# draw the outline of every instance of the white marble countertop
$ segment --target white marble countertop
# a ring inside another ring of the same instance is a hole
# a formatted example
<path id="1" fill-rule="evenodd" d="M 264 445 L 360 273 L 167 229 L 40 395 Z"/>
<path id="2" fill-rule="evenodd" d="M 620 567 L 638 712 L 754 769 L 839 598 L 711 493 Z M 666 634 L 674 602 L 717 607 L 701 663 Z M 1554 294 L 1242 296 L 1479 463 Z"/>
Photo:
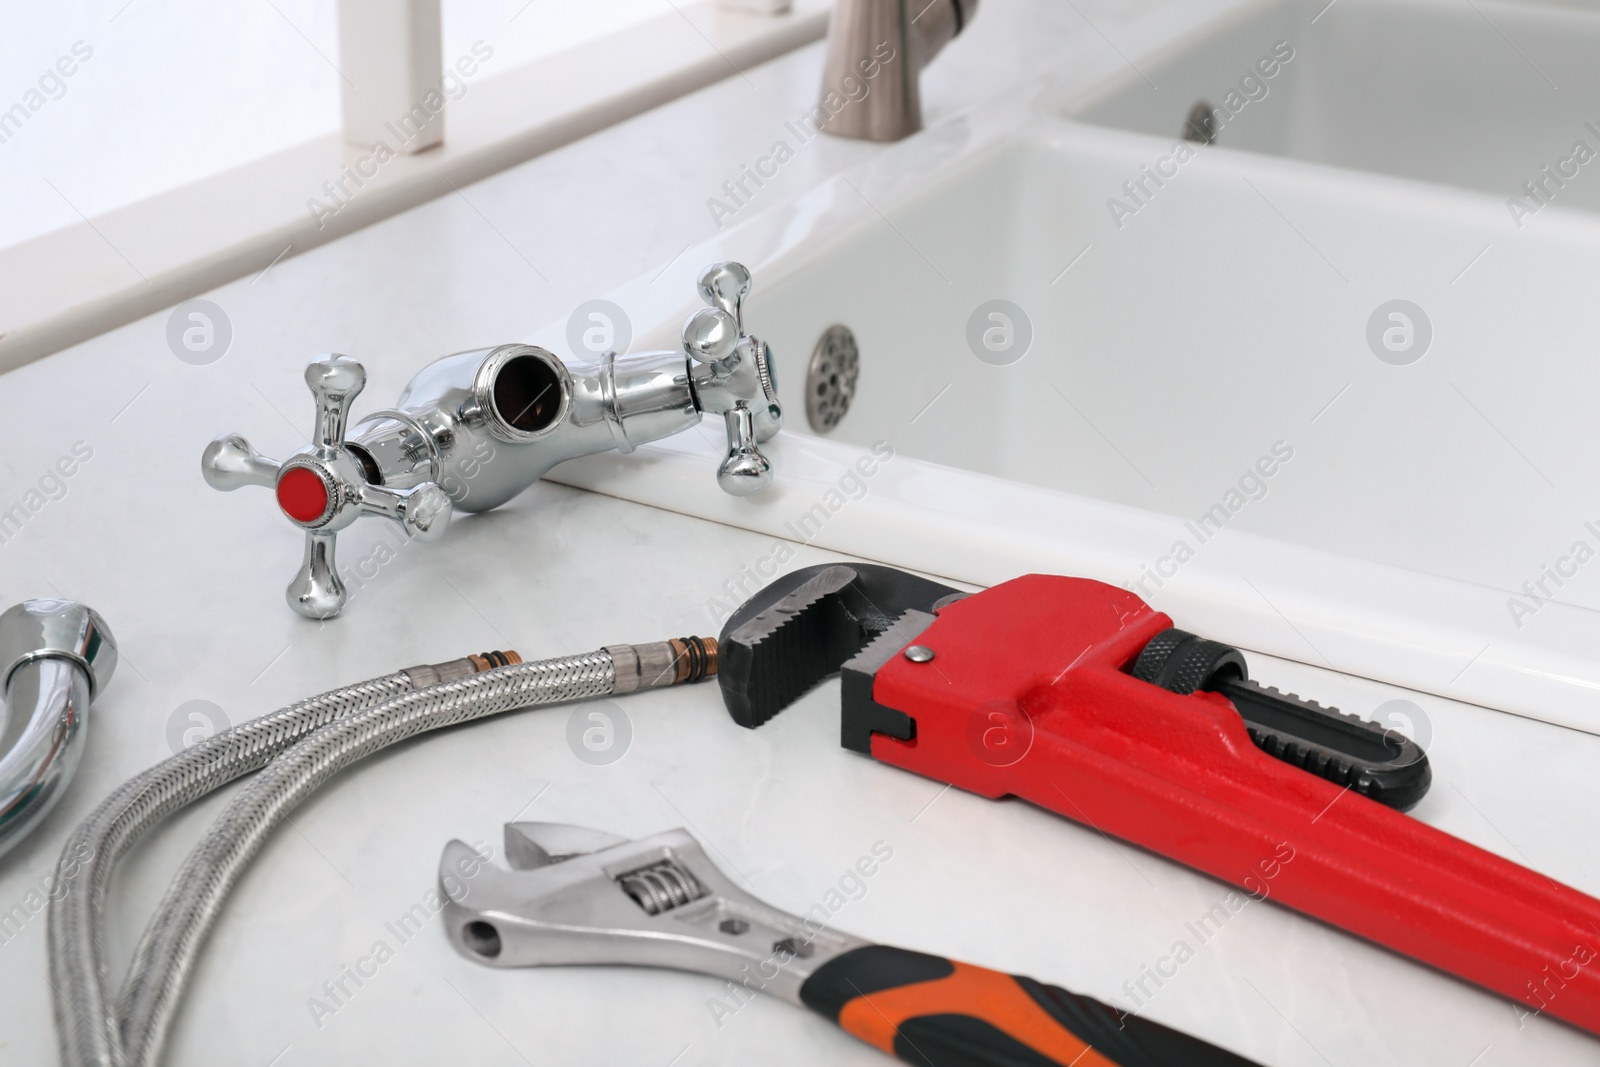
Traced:
<path id="1" fill-rule="evenodd" d="M 0 511 L 39 488 L 44 502 L 0 547 L 7 601 L 57 594 L 89 602 L 109 619 L 124 655 L 113 684 L 91 711 L 86 756 L 68 796 L 34 836 L 0 862 L 0 911 L 27 905 L 72 826 L 117 783 L 168 754 L 171 728 L 204 700 L 236 723 L 316 692 L 412 663 L 511 646 L 530 658 L 717 629 L 705 606 L 729 575 L 770 551 L 770 537 L 543 482 L 499 511 L 461 521 L 444 544 L 402 549 L 355 593 L 343 619 L 319 626 L 289 613 L 281 594 L 299 559 L 300 539 L 261 491 L 216 495 L 199 478 L 198 453 L 214 434 L 237 429 L 270 455 L 298 448 L 311 420 L 299 369 L 311 354 L 337 349 L 365 360 L 370 383 L 357 411 L 387 404 L 421 364 L 444 352 L 518 338 L 643 271 L 664 267 L 714 228 L 704 201 L 772 140 L 772 129 L 810 105 L 822 54 L 815 46 L 210 294 L 233 322 L 231 350 L 208 367 L 180 363 L 165 346 L 165 315 L 153 316 L 0 378 L 12 443 L 0 457 Z M 501 824 L 516 818 L 583 823 L 635 837 L 679 825 L 696 832 L 731 876 L 778 907 L 805 911 L 879 840 L 895 855 L 835 920 L 842 929 L 1115 998 L 1228 891 L 1222 884 L 1019 802 L 988 802 L 853 755 L 837 746 L 837 683 L 828 683 L 758 732 L 733 727 L 711 686 L 617 698 L 633 727 L 630 748 L 606 767 L 580 762 L 565 742 L 569 708 L 517 713 L 401 746 L 334 780 L 268 843 L 214 931 L 171 1039 L 170 1064 L 304 1065 L 353 1063 L 878 1064 L 888 1061 L 806 1012 L 763 999 L 718 1022 L 709 1006 L 721 984 L 688 974 L 614 969 L 488 970 L 457 957 L 436 924 L 401 943 L 388 926 L 432 888 L 440 849 L 452 836 L 498 845 Z M 1243 910 L 1152 999 L 1147 1014 L 1274 1066 L 1591 1064 L 1593 1039 L 1276 906 Z M 1599 737 L 1255 656 L 1254 675 L 1364 714 L 1391 699 L 1412 699 L 1423 712 L 1436 781 L 1416 817 L 1592 893 L 1600 892 Z M 1118 24 L 1162 5 L 986 0 L 982 17 L 925 77 L 931 119 L 1026 77 L 1110 55 Z M 41 912 L 0 942 L 0 987 L 8 997 L 0 1064 L 51 1063 L 54 1049 Z M 128 863 L 112 894 L 110 955 L 119 972 L 169 874 L 224 801 L 216 797 L 165 826 Z M 877 149 L 819 138 L 760 193 L 776 204 Z M 323 986 L 382 940 L 395 954 L 332 1014 Z M 340 538 L 346 560 L 368 555 L 386 531 L 363 521 Z M 93 454 L 61 488 L 40 478 L 76 446 Z M 800 547 L 795 567 L 830 558 Z"/>

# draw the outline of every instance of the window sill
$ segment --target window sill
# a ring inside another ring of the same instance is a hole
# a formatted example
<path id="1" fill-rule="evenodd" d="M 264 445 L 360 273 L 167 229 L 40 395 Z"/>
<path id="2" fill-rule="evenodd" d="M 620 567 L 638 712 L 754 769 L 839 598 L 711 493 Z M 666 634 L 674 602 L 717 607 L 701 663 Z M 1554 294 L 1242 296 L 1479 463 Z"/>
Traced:
<path id="1" fill-rule="evenodd" d="M 533 64 L 485 79 L 448 107 L 444 145 L 413 155 L 394 155 L 379 163 L 373 150 L 351 146 L 332 134 L 0 251 L 0 276 L 12 280 L 0 293 L 0 373 L 241 277 L 268 269 L 277 262 L 530 159 L 816 40 L 825 35 L 831 0 L 795 0 L 793 12 L 779 16 L 742 14 L 699 3 Z M 348 194 L 331 195 L 323 183 L 342 180 Z"/>

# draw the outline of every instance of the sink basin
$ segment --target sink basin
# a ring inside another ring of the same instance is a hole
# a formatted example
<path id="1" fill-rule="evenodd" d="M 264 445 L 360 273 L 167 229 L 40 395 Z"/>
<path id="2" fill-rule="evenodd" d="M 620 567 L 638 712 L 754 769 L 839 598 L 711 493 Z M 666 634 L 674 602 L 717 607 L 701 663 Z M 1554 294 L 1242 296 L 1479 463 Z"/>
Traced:
<path id="1" fill-rule="evenodd" d="M 1187 130 L 1191 109 L 1201 100 L 1221 110 L 1216 145 L 1481 190 L 1525 202 L 1514 218 L 1524 222 L 1547 201 L 1569 209 L 1600 210 L 1600 166 L 1588 166 L 1600 144 L 1600 13 L 1570 5 L 1496 0 L 1275 0 L 1252 5 L 1216 23 L 1209 32 L 1074 101 L 1066 110 L 1082 121 L 1172 138 Z M 1538 199 L 1532 199 L 1524 183 L 1543 183 Z M 1581 160 L 1572 151 L 1580 140 L 1586 145 Z"/>
<path id="2" fill-rule="evenodd" d="M 1518 232 L 1499 196 L 1254 152 L 1228 151 L 1065 119 L 1048 87 L 1036 87 L 926 133 L 683 256 L 681 275 L 714 258 L 741 258 L 756 270 L 748 321 L 774 347 L 788 430 L 768 445 L 779 477 L 773 491 L 742 501 L 719 496 L 707 475 L 724 447 L 716 427 L 647 448 L 648 458 L 594 457 L 557 469 L 558 480 L 772 533 L 779 541 L 763 560 L 741 561 L 706 604 L 718 620 L 782 564 L 784 542 L 803 541 L 982 585 L 1032 570 L 1082 574 L 1133 589 L 1184 627 L 1247 648 L 1600 733 L 1600 510 L 1596 403 L 1600 366 L 1585 354 L 1600 330 L 1600 218 L 1567 211 Z M 859 376 L 851 406 L 826 433 L 806 427 L 807 392 L 834 384 L 807 377 L 818 341 L 843 326 L 859 350 Z M 639 344 L 672 344 L 688 307 L 665 299 L 658 275 L 613 294 L 635 319 Z M 1217 33 L 1288 15 L 1286 7 L 1262 4 Z"/>
<path id="3" fill-rule="evenodd" d="M 884 438 L 906 456 L 1183 518 L 1194 551 L 1220 526 L 1512 591 L 1586 534 L 1580 487 L 1600 482 L 1593 396 L 1600 395 L 1600 367 L 1572 342 L 1600 335 L 1600 226 L 1506 238 L 1500 204 L 1464 198 L 1444 202 L 1261 161 L 1200 154 L 1119 229 L 1103 202 L 1164 147 L 1159 143 L 1062 125 L 999 145 L 834 244 L 812 264 L 757 291 L 749 314 L 780 354 L 780 392 L 790 413 L 804 412 L 806 356 L 835 322 L 852 329 L 860 351 L 859 394 L 830 437 L 865 447 Z M 995 366 L 968 342 L 970 319 L 982 304 L 1004 298 L 1032 342 Z M 1411 305 L 1412 350 L 1390 353 L 1380 338 L 1396 325 L 1380 310 L 1399 298 Z M 1560 599 L 1600 609 L 1600 583 L 1571 582 Z M 1382 330 L 1376 352 L 1367 336 L 1375 313 Z"/>

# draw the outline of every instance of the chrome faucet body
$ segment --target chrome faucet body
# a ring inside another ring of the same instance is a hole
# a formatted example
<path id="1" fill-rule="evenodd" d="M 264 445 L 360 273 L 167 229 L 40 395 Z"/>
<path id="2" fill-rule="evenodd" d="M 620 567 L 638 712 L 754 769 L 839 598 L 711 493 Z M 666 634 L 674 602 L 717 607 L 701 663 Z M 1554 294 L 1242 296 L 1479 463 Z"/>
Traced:
<path id="1" fill-rule="evenodd" d="M 0 613 L 0 855 L 8 851 L 37 826 L 63 795 L 77 768 L 86 738 L 85 723 L 90 704 L 109 684 L 118 660 L 117 645 L 101 615 L 80 603 L 56 599 L 31 600 Z"/>
<path id="2" fill-rule="evenodd" d="M 723 415 L 729 446 L 716 478 L 725 492 L 743 497 L 769 486 L 772 467 L 757 447 L 782 427 L 769 347 L 743 329 L 742 304 L 750 289 L 750 274 L 737 263 L 719 263 L 701 272 L 699 290 L 706 303 L 684 325 L 683 349 L 622 356 L 608 352 L 595 362 L 565 361 L 543 347 L 509 344 L 446 356 L 425 367 L 406 387 L 395 407 L 367 414 L 344 439 L 349 404 L 365 383 L 365 369 L 347 356 L 325 356 L 309 364 L 305 378 L 319 406 L 313 443 L 282 463 L 259 456 L 239 434 L 223 435 L 209 444 L 202 458 L 202 472 L 210 485 L 224 491 L 251 484 L 275 488 L 281 511 L 307 534 L 305 561 L 285 594 L 292 608 L 309 618 L 328 619 L 340 613 L 348 597 L 334 561 L 334 536 L 363 513 L 389 517 L 419 542 L 442 536 L 454 511 L 482 512 L 504 504 L 564 460 L 614 450 L 625 452 L 696 426 L 707 413 Z"/>
<path id="3" fill-rule="evenodd" d="M 976 14 L 979 0 L 838 0 L 830 25 L 820 108 L 828 115 L 820 127 L 834 136 L 882 142 L 900 141 L 923 128 L 919 76 L 941 49 L 962 32 Z"/>

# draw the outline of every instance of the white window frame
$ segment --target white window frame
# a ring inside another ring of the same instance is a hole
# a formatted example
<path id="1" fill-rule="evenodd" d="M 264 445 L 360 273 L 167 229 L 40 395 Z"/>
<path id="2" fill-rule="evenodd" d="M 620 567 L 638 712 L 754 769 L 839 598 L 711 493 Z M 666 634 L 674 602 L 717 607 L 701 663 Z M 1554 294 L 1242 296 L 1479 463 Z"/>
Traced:
<path id="1" fill-rule="evenodd" d="M 450 74 L 440 55 L 439 0 L 340 0 L 341 64 L 361 70 L 363 90 L 344 93 L 342 130 L 0 250 L 0 276 L 11 280 L 0 291 L 0 373 L 17 367 L 240 277 L 265 271 L 279 261 L 503 170 L 824 37 L 833 0 L 703 0 L 539 61 L 485 78 L 437 113 L 415 107 Z M 406 139 L 382 137 L 383 126 L 414 114 Z"/>

